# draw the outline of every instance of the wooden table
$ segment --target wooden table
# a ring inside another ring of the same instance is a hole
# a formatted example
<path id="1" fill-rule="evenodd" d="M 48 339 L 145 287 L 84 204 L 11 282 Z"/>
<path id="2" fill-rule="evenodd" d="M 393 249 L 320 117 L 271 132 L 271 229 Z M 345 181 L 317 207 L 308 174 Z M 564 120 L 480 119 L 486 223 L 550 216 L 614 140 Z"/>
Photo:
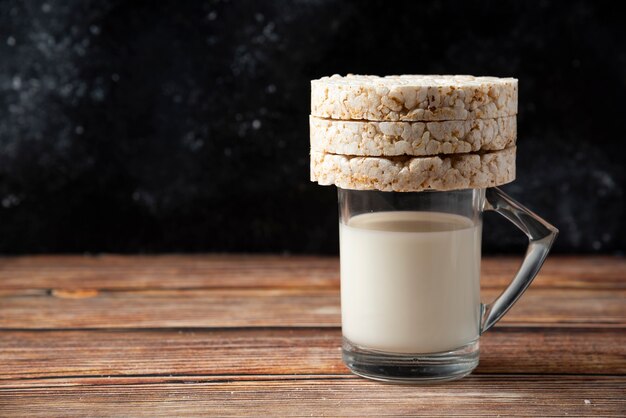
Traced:
<path id="1" fill-rule="evenodd" d="M 551 257 L 525 296 L 494 329 L 481 338 L 481 364 L 473 375 L 453 383 L 425 386 L 379 384 L 351 375 L 341 363 L 338 264 L 336 257 L 217 256 L 181 256 L 17 257 L 0 259 L 0 416 L 48 417 L 53 416 L 221 415 L 289 416 L 442 415 L 626 416 L 626 259 L 606 257 Z M 507 284 L 519 260 L 494 257 L 483 262 L 483 299 L 490 300 Z"/>

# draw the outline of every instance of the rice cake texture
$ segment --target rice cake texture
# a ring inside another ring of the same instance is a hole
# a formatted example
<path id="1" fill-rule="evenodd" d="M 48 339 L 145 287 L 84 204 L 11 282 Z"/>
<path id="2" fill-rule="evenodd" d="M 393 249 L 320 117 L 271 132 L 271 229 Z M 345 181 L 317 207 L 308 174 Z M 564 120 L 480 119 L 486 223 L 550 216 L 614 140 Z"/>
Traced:
<path id="1" fill-rule="evenodd" d="M 397 156 L 401 155 L 420 156 L 444 154 L 453 154 L 504 149 L 516 145 L 516 117 L 512 116 L 492 119 L 480 119 L 456 121 L 408 122 L 387 122 L 347 121 L 324 119 L 310 116 L 310 141 L 312 150 L 329 153 L 362 156 Z"/>
<path id="2" fill-rule="evenodd" d="M 513 78 L 479 77 L 464 75 L 404 75 L 384 77 L 361 75 L 334 76 L 311 80 L 311 114 L 316 117 L 343 120 L 394 121 L 427 121 L 488 119 L 517 115 L 518 81 Z"/>
<path id="3" fill-rule="evenodd" d="M 448 156 L 413 157 L 368 157 L 331 154 L 311 150 L 311 160 L 310 173 L 311 179 L 321 185 L 334 185 L 344 189 L 410 192 L 428 190 L 446 190 L 495 187 L 515 180 L 515 165 L 516 147 L 511 147 L 506 149 L 482 154 L 456 154 Z"/>

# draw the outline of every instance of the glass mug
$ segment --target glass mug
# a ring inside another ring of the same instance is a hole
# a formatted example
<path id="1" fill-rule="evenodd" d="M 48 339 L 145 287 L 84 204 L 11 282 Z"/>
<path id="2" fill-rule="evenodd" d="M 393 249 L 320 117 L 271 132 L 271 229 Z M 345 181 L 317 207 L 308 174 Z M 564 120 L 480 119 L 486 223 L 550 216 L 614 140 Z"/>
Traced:
<path id="1" fill-rule="evenodd" d="M 343 360 L 353 373 L 371 379 L 412 383 L 452 380 L 468 375 L 479 363 L 479 336 L 493 326 L 510 308 L 530 284 L 542 265 L 558 233 L 557 229 L 515 201 L 497 188 L 413 192 L 409 193 L 351 190 L 338 188 L 340 228 L 341 302 L 343 342 L 342 346 Z M 484 210 L 493 210 L 508 219 L 528 236 L 529 245 L 521 267 L 506 290 L 491 304 L 482 304 L 480 300 L 480 273 L 482 214 Z"/>

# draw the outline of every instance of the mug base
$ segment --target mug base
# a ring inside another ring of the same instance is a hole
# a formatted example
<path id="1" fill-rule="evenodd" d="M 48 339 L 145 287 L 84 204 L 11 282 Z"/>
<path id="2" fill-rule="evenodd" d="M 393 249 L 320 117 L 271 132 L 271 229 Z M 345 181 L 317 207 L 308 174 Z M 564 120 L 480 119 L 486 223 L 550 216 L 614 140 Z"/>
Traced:
<path id="1" fill-rule="evenodd" d="M 478 339 L 454 350 L 436 353 L 416 354 L 402 354 L 385 352 L 367 349 L 354 344 L 344 337 L 342 347 L 342 356 L 344 362 L 351 372 L 359 376 L 379 381 L 409 384 L 424 384 L 451 381 L 459 379 L 471 373 L 479 363 L 479 343 Z"/>

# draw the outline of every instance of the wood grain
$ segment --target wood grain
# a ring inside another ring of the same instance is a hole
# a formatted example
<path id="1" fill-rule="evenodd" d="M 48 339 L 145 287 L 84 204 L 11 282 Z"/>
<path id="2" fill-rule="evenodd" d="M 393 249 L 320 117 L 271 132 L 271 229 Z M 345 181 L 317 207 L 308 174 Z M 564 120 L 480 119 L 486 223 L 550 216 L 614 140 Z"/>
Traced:
<path id="1" fill-rule="evenodd" d="M 60 377 L 129 376 L 214 375 L 237 374 L 243 375 L 266 374 L 274 375 L 305 374 L 347 374 L 348 370 L 341 364 L 341 334 L 339 329 L 227 329 L 217 330 L 197 329 L 193 330 L 110 330 L 90 331 L 87 339 L 84 331 L 11 331 L 0 334 L 0 351 L 3 360 L 0 387 L 15 384 L 16 380 Z M 626 328 L 606 329 L 523 327 L 496 327 L 481 338 L 481 363 L 476 373 L 571 374 L 626 374 Z"/>
<path id="2" fill-rule="evenodd" d="M 626 412 L 626 377 L 514 376 L 471 376 L 460 381 L 441 385 L 416 386 L 398 385 L 386 385 L 357 378 L 309 376 L 305 379 L 255 380 L 248 381 L 225 376 L 203 381 L 190 379 L 186 383 L 132 384 L 120 384 L 113 379 L 109 384 L 74 387 L 56 387 L 0 390 L 0 410 L 8 416 L 48 417 L 61 415 L 70 417 L 90 415 L 107 416 L 389 416 L 407 415 L 433 416 L 480 416 L 491 415 L 514 416 L 623 416 Z"/>
<path id="3" fill-rule="evenodd" d="M 0 257 L 0 291 L 27 289 L 186 289 L 206 288 L 321 287 L 339 287 L 339 263 L 337 257 L 269 256 L 237 255 L 191 255 L 129 256 L 103 255 L 99 256 L 50 256 Z M 560 257 L 548 258 L 532 288 L 557 287 L 598 289 L 603 288 L 626 288 L 626 259 L 618 257 L 597 256 L 591 257 Z M 483 288 L 502 288 L 507 285 L 521 262 L 521 257 L 492 257 L 483 259 L 481 280 Z"/>
<path id="4" fill-rule="evenodd" d="M 340 333 L 338 263 L 337 258 L 266 256 L 174 255 L 170 256 L 49 256 L 0 258 L 0 416 L 120 416 L 277 415 L 282 416 L 323 415 L 366 416 L 400 415 L 613 416 L 626 416 L 626 260 L 615 257 L 551 257 L 529 290 L 496 327 L 481 337 L 481 363 L 473 375 L 458 382 L 418 387 L 375 383 L 350 375 L 340 360 Z M 481 297 L 487 302 L 496 297 L 516 270 L 519 258 L 484 258 Z"/>
<path id="5" fill-rule="evenodd" d="M 340 325 L 340 308 L 339 293 L 337 289 L 214 289 L 180 290 L 102 291 L 95 294 L 88 292 L 86 297 L 71 297 L 43 292 L 39 294 L 5 295 L 0 305 L 0 328 L 11 329 L 72 328 L 210 327 L 313 327 L 328 326 L 335 327 Z M 547 289 L 531 288 L 503 319 L 501 323 L 516 324 L 625 324 L 626 290 Z M 484 300 L 492 300 L 498 295 L 499 290 L 487 289 L 481 293 Z"/>
<path id="6" fill-rule="evenodd" d="M 84 288 L 99 289 L 187 289 L 210 288 L 244 288 L 339 287 L 339 263 L 336 257 L 225 255 L 189 255 L 129 256 L 103 255 L 99 256 L 37 256 L 0 258 L 0 290 L 17 289 L 80 289 Z"/>

